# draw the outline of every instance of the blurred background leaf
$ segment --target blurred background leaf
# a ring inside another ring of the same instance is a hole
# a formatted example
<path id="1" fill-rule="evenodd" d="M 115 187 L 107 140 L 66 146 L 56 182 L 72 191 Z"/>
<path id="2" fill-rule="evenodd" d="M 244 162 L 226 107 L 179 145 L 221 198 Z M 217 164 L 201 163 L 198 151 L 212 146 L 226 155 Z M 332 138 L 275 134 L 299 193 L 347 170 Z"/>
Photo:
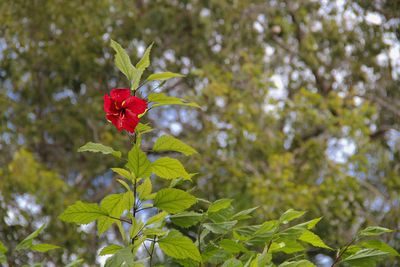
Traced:
<path id="1" fill-rule="evenodd" d="M 167 82 L 162 92 L 200 103 L 202 111 L 176 106 L 151 110 L 146 120 L 152 125 L 163 128 L 163 133 L 179 137 L 199 151 L 199 155 L 185 161 L 188 170 L 200 173 L 193 178 L 198 185 L 197 194 L 212 201 L 218 198 L 234 198 L 238 208 L 261 207 L 255 211 L 260 221 L 276 217 L 289 208 L 307 210 L 306 218 L 325 217 L 315 230 L 331 248 L 345 243 L 360 228 L 370 224 L 396 229 L 400 222 L 399 194 L 400 190 L 400 78 L 399 5 L 397 1 L 305 1 L 301 0 L 281 1 L 249 0 L 203 1 L 199 0 L 109 1 L 14 0 L 0 2 L 0 199 L 0 240 L 12 247 L 45 221 L 49 224 L 40 241 L 54 243 L 66 248 L 64 252 L 56 250 L 45 259 L 59 265 L 79 257 L 89 264 L 96 262 L 96 251 L 104 240 L 95 236 L 93 224 L 79 230 L 77 235 L 71 225 L 62 224 L 57 218 L 66 205 L 80 199 L 97 202 L 105 195 L 120 188 L 113 180 L 109 167 L 122 167 L 116 158 L 76 152 L 78 148 L 89 141 L 98 142 L 113 147 L 128 147 L 129 141 L 107 123 L 103 113 L 102 96 L 112 88 L 130 86 L 113 65 L 113 52 L 109 45 L 111 38 L 122 44 L 136 63 L 143 54 L 146 47 L 154 41 L 152 52 L 152 68 L 144 73 L 167 71 L 185 74 L 186 78 L 173 79 Z M 143 97 L 159 84 L 153 81 L 139 90 Z M 399 235 L 390 234 L 389 244 L 399 249 Z M 27 255 L 11 259 L 17 265 L 27 261 Z M 321 252 L 315 249 L 309 256 L 317 262 Z"/>

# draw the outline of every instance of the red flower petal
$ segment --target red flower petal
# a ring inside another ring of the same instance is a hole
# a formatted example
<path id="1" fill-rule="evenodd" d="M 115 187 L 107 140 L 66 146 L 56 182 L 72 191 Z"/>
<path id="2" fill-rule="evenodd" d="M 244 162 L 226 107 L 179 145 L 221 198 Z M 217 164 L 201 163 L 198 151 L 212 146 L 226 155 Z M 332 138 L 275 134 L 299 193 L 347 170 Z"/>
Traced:
<path id="1" fill-rule="evenodd" d="M 137 114 L 134 113 L 129 110 L 125 110 L 125 112 L 124 116 L 121 116 L 120 119 L 121 127 L 131 133 L 133 133 L 136 127 L 139 122 L 139 117 L 138 119 Z"/>
<path id="2" fill-rule="evenodd" d="M 126 88 L 115 88 L 117 89 L 112 89 L 110 92 L 111 99 L 116 102 L 120 105 L 125 99 L 131 96 L 130 89 Z"/>
<path id="3" fill-rule="evenodd" d="M 118 130 L 118 131 L 122 131 L 123 127 L 122 129 L 122 123 L 120 121 L 120 117 L 119 115 L 107 114 L 106 115 L 107 120 L 111 122 Z"/>
<path id="4" fill-rule="evenodd" d="M 122 107 L 136 114 L 137 115 L 144 113 L 147 108 L 147 102 L 144 100 L 140 98 L 133 96 L 131 96 L 122 102 Z"/>
<path id="5" fill-rule="evenodd" d="M 104 111 L 107 113 L 109 113 L 113 111 L 112 109 L 111 111 L 112 105 L 112 101 L 109 96 L 110 95 L 105 94 L 103 98 L 104 100 Z"/>

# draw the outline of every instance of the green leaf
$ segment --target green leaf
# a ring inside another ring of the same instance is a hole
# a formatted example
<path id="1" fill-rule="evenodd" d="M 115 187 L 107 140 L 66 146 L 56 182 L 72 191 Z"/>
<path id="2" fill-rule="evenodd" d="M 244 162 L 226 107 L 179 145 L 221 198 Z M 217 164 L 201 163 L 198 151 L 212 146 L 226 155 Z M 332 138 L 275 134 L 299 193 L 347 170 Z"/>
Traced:
<path id="1" fill-rule="evenodd" d="M 372 258 L 376 258 L 382 256 L 390 254 L 387 252 L 382 251 L 374 249 L 369 249 L 369 248 L 367 249 L 362 249 L 342 260 L 344 261 L 341 262 L 350 262 L 355 260 Z"/>
<path id="2" fill-rule="evenodd" d="M 130 266 L 134 266 L 135 262 L 134 255 L 132 252 L 130 247 L 126 247 L 117 251 L 114 255 L 108 258 L 104 266 L 105 267 L 111 267 Z"/>
<path id="3" fill-rule="evenodd" d="M 32 245 L 30 249 L 34 251 L 43 252 L 47 252 L 47 251 L 60 248 L 60 247 L 55 245 L 42 243 L 43 244 L 38 244 Z"/>
<path id="4" fill-rule="evenodd" d="M 111 168 L 112 171 L 127 179 L 132 180 L 134 179 L 134 176 L 130 173 L 131 172 L 127 170 L 122 168 Z"/>
<path id="5" fill-rule="evenodd" d="M 168 105 L 178 105 L 189 106 L 199 108 L 201 107 L 197 104 L 193 102 L 189 102 L 187 101 L 176 97 L 168 96 L 162 93 L 150 93 L 148 97 L 149 102 L 154 102 L 156 103 L 151 106 L 154 107 Z"/>
<path id="6" fill-rule="evenodd" d="M 202 258 L 204 263 L 205 262 L 210 263 L 210 264 L 206 266 L 219 266 L 232 256 L 231 253 L 229 253 L 211 244 L 208 244 L 208 245 L 202 253 Z"/>
<path id="7" fill-rule="evenodd" d="M 366 248 L 376 249 L 381 251 L 386 252 L 393 256 L 400 256 L 400 254 L 393 248 L 384 242 L 379 240 L 370 240 L 360 243 L 359 245 Z"/>
<path id="8" fill-rule="evenodd" d="M 0 254 L 4 254 L 7 253 L 8 250 L 6 246 L 0 241 Z"/>
<path id="9" fill-rule="evenodd" d="M 122 47 L 121 45 L 113 40 L 111 40 L 111 47 L 115 50 L 116 54 L 115 57 L 115 62 L 116 66 L 127 78 L 130 82 L 132 82 L 137 71 L 135 67 L 133 66 L 129 57 L 127 53 Z"/>
<path id="10" fill-rule="evenodd" d="M 315 267 L 315 265 L 311 262 L 307 260 L 301 260 L 299 261 L 291 261 L 285 262 L 279 265 L 278 267 Z"/>
<path id="11" fill-rule="evenodd" d="M 108 214 L 113 217 L 119 218 L 125 210 L 129 210 L 133 206 L 134 200 L 133 192 L 132 191 L 128 191 L 124 193 L 115 194 L 111 194 L 107 196 L 102 200 L 100 204 L 101 208 L 102 208 L 107 211 Z"/>
<path id="12" fill-rule="evenodd" d="M 153 147 L 153 150 L 157 152 L 168 151 L 172 151 L 179 152 L 187 156 L 197 153 L 197 151 L 193 149 L 193 148 L 181 141 L 180 140 L 168 135 L 163 135 L 157 139 Z"/>
<path id="13" fill-rule="evenodd" d="M 212 223 L 207 223 L 203 224 L 203 227 L 212 232 L 218 234 L 224 234 L 226 233 L 234 227 L 237 223 L 237 221 L 226 221 L 228 222 Z"/>
<path id="14" fill-rule="evenodd" d="M 216 222 L 222 222 L 229 221 L 233 214 L 233 209 L 230 205 L 230 207 L 223 209 L 220 210 L 216 212 L 212 213 L 207 212 L 208 217 L 211 221 Z"/>
<path id="15" fill-rule="evenodd" d="M 178 179 L 172 179 L 170 183 L 169 188 L 174 188 L 184 183 L 185 180 L 181 178 L 176 178 Z"/>
<path id="16" fill-rule="evenodd" d="M 102 256 L 107 255 L 114 254 L 118 251 L 123 248 L 122 246 L 114 244 L 110 244 L 112 245 L 109 245 L 105 247 L 100 251 L 99 255 Z"/>
<path id="17" fill-rule="evenodd" d="M 220 241 L 219 246 L 223 248 L 226 251 L 232 253 L 247 252 L 248 250 L 240 243 L 238 243 L 232 240 L 228 239 L 224 239 Z"/>
<path id="18" fill-rule="evenodd" d="M 137 145 L 134 145 L 128 154 L 128 162 L 126 166 L 129 168 L 134 175 L 136 179 L 139 178 L 146 178 L 150 177 L 151 173 L 151 164 L 146 155 Z"/>
<path id="19" fill-rule="evenodd" d="M 6 258 L 5 254 L 0 253 L 0 263 L 6 263 L 7 261 L 7 256 Z"/>
<path id="20" fill-rule="evenodd" d="M 260 207 L 257 207 L 259 206 L 255 207 L 241 211 L 235 214 L 231 217 L 231 219 L 236 220 L 242 220 L 247 219 L 252 217 L 249 214 L 253 212 L 254 211 Z"/>
<path id="21" fill-rule="evenodd" d="M 387 233 L 393 232 L 393 230 L 390 230 L 390 229 L 378 226 L 370 226 L 364 229 L 359 232 L 359 236 L 377 236 L 382 234 Z"/>
<path id="22" fill-rule="evenodd" d="M 319 247 L 328 249 L 332 249 L 323 242 L 319 236 L 308 230 L 306 230 L 299 238 L 299 240 L 303 241 L 312 245 L 316 247 Z"/>
<path id="23" fill-rule="evenodd" d="M 290 209 L 281 215 L 281 216 L 279 220 L 281 223 L 286 224 L 293 220 L 298 218 L 304 215 L 306 213 L 303 211 L 298 211 L 291 209 Z"/>
<path id="24" fill-rule="evenodd" d="M 139 122 L 135 129 L 135 132 L 139 134 L 142 134 L 147 133 L 153 131 L 153 129 L 151 127 L 146 124 L 140 123 Z"/>
<path id="25" fill-rule="evenodd" d="M 284 246 L 280 248 L 275 250 L 276 251 L 281 251 L 287 254 L 291 254 L 299 252 L 306 250 L 305 249 L 302 245 L 294 240 L 282 240 L 281 244 L 282 243 L 284 243 Z"/>
<path id="26" fill-rule="evenodd" d="M 161 212 L 153 216 L 148 219 L 145 225 L 149 225 L 159 223 L 163 221 L 164 219 L 168 214 L 164 211 L 162 212 Z"/>
<path id="27" fill-rule="evenodd" d="M 309 230 L 314 228 L 319 222 L 322 218 L 323 217 L 318 217 L 320 218 L 316 218 L 307 222 L 305 222 L 306 225 Z"/>
<path id="28" fill-rule="evenodd" d="M 199 252 L 197 248 L 190 238 L 184 236 L 179 232 L 175 230 L 171 230 L 168 235 L 158 241 L 159 246 L 164 253 L 171 257 L 179 259 L 184 259 L 189 258 L 201 263 L 201 257 Z"/>
<path id="29" fill-rule="evenodd" d="M 117 179 L 117 183 L 118 181 L 127 191 L 131 191 L 131 189 L 128 184 L 124 181 L 120 179 Z"/>
<path id="30" fill-rule="evenodd" d="M 133 191 L 126 191 L 128 192 L 117 194 L 111 194 L 107 196 L 101 201 L 100 206 L 102 208 L 107 212 L 109 216 L 114 217 L 114 219 L 109 217 L 103 217 L 98 219 L 97 227 L 99 235 L 103 234 L 106 231 L 110 228 L 112 224 L 120 222 L 118 219 L 122 214 L 126 210 L 130 210 L 133 205 L 134 201 Z"/>
<path id="31" fill-rule="evenodd" d="M 198 213 L 190 211 L 191 212 L 185 212 L 173 215 L 169 217 L 174 224 L 184 228 L 187 228 L 197 224 L 202 218 L 203 216 L 203 214 Z"/>
<path id="32" fill-rule="evenodd" d="M 158 176 L 165 179 L 171 179 L 182 178 L 187 180 L 191 180 L 191 175 L 187 172 L 180 161 L 176 159 L 168 157 L 163 157 L 158 159 L 151 164 L 153 172 Z"/>
<path id="33" fill-rule="evenodd" d="M 165 211 L 173 214 L 178 213 L 187 209 L 197 202 L 197 199 L 192 195 L 182 190 L 177 189 L 173 188 L 167 188 L 159 191 L 156 195 L 154 202 L 154 206 Z"/>
<path id="34" fill-rule="evenodd" d="M 147 81 L 152 81 L 157 80 L 161 81 L 166 80 L 173 78 L 184 77 L 184 75 L 176 73 L 170 72 L 163 72 L 159 73 L 155 73 L 150 75 L 147 79 Z"/>
<path id="35" fill-rule="evenodd" d="M 294 226 L 286 229 L 279 233 L 278 234 L 279 237 L 281 238 L 292 239 L 294 240 L 299 238 L 307 229 L 304 227 L 298 227 Z"/>
<path id="36" fill-rule="evenodd" d="M 120 234 L 122 238 L 122 242 L 123 241 L 125 242 L 127 237 L 126 234 L 124 227 L 125 226 L 123 226 L 121 221 L 117 221 L 115 222 L 118 228 Z"/>
<path id="37" fill-rule="evenodd" d="M 146 199 L 147 200 L 153 200 L 155 198 L 156 194 L 157 193 L 151 193 L 150 195 L 146 196 L 145 200 Z M 144 207 L 147 205 L 150 205 L 148 204 L 143 204 L 143 208 Z"/>
<path id="38" fill-rule="evenodd" d="M 46 226 L 44 223 L 43 225 L 36 230 L 19 243 L 15 248 L 15 250 L 28 249 L 32 247 L 32 243 L 33 239 L 37 237 L 43 230 Z"/>
<path id="39" fill-rule="evenodd" d="M 214 213 L 227 208 L 230 207 L 231 203 L 234 200 L 230 199 L 219 199 L 214 202 L 209 206 L 208 211 L 210 213 Z"/>
<path id="40" fill-rule="evenodd" d="M 146 49 L 142 57 L 138 63 L 136 64 L 136 68 L 140 70 L 145 70 L 148 66 L 149 68 L 150 62 L 150 54 L 153 44 L 152 42 Z"/>
<path id="41" fill-rule="evenodd" d="M 256 267 L 267 266 L 271 266 L 266 264 L 269 263 L 270 263 L 272 258 L 271 254 L 270 253 L 264 254 L 258 253 L 254 259 L 250 262 L 250 266 L 248 267 Z"/>
<path id="42" fill-rule="evenodd" d="M 143 235 L 146 236 L 163 236 L 168 233 L 167 232 L 167 231 L 161 229 L 155 228 L 147 228 L 143 230 Z"/>
<path id="43" fill-rule="evenodd" d="M 278 229 L 279 225 L 279 221 L 275 220 L 270 220 L 272 221 L 268 221 L 264 222 L 254 234 L 254 236 L 258 236 L 262 234 L 269 233 L 273 233 Z"/>
<path id="44" fill-rule="evenodd" d="M 150 178 L 147 178 L 142 181 L 144 182 L 140 184 L 137 188 L 137 193 L 140 200 L 142 200 L 146 199 L 146 197 L 150 195 L 152 191 L 152 184 Z"/>
<path id="45" fill-rule="evenodd" d="M 110 147 L 99 143 L 88 142 L 83 146 L 78 149 L 78 152 L 90 152 L 106 154 L 110 154 L 118 158 L 121 158 L 122 153 L 119 151 L 117 151 Z"/>
<path id="46" fill-rule="evenodd" d="M 237 239 L 243 241 L 245 241 L 252 245 L 259 246 L 265 246 L 266 243 L 270 242 L 272 238 L 275 233 L 275 228 L 270 231 L 263 233 L 259 234 L 255 234 L 256 231 L 260 229 L 261 226 L 246 226 L 235 228 L 233 234 L 236 240 Z"/>
<path id="47" fill-rule="evenodd" d="M 286 246 L 286 244 L 284 242 L 272 242 L 268 251 L 269 253 L 273 253 L 280 250 Z M 279 241 L 279 239 L 277 240 Z"/>
<path id="48" fill-rule="evenodd" d="M 235 258 L 231 258 L 231 259 L 226 260 L 222 266 L 220 267 L 242 267 L 243 265 L 241 261 Z"/>
<path id="49" fill-rule="evenodd" d="M 73 222 L 79 224 L 87 224 L 96 220 L 97 219 L 107 215 L 107 211 L 100 207 L 95 203 L 86 203 L 79 201 L 78 201 L 74 204 L 69 206 L 58 218 L 66 222 Z"/>
<path id="50" fill-rule="evenodd" d="M 138 87 L 143 73 L 146 68 L 150 65 L 150 54 L 153 44 L 152 44 L 145 50 L 144 54 L 140 60 L 136 65 L 136 69 L 131 80 L 132 82 L 132 87 L 131 89 L 135 91 Z"/>
<path id="51" fill-rule="evenodd" d="M 130 230 L 130 238 L 135 238 L 138 234 L 143 228 L 144 227 L 144 223 L 141 221 L 137 221 L 137 220 L 133 218 L 132 220 L 132 224 Z"/>
<path id="52" fill-rule="evenodd" d="M 105 217 L 98 218 L 97 221 L 97 231 L 99 236 L 103 234 L 105 232 L 111 227 L 113 223 L 116 223 L 120 221 L 118 220 L 107 217 L 103 216 Z"/>
<path id="53" fill-rule="evenodd" d="M 75 260 L 72 262 L 66 265 L 65 267 L 70 267 L 81 266 L 84 262 L 84 260 L 82 259 L 79 259 Z"/>

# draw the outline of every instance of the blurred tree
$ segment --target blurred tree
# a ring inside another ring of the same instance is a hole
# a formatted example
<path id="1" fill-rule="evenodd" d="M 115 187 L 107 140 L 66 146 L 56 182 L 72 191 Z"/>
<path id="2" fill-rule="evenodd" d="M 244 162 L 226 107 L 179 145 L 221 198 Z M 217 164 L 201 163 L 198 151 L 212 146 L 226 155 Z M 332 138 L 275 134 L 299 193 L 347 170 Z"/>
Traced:
<path id="1" fill-rule="evenodd" d="M 153 57 L 157 68 L 188 74 L 187 78 L 168 83 L 168 90 L 175 94 L 195 96 L 204 109 L 200 112 L 169 108 L 151 112 L 154 119 L 163 116 L 162 125 L 167 132 L 180 136 L 180 128 L 190 129 L 184 137 L 198 148 L 201 156 L 191 162 L 194 170 L 199 171 L 198 179 L 199 191 L 211 200 L 220 197 L 236 197 L 239 206 L 261 205 L 260 217 L 271 217 L 290 207 L 309 210 L 309 217 L 325 216 L 318 233 L 330 244 L 344 243 L 355 229 L 366 224 L 378 224 L 391 228 L 398 228 L 400 220 L 399 205 L 400 177 L 400 116 L 399 85 L 400 73 L 398 4 L 394 1 L 234 1 L 169 1 L 165 0 L 145 1 L 1 1 L 0 8 L 0 102 L 1 106 L 0 147 L 2 151 L 0 187 L 4 201 L 1 208 L 2 241 L 13 242 L 31 230 L 32 225 L 25 230 L 17 225 L 26 225 L 22 219 L 11 223 L 7 209 L 23 210 L 19 202 L 22 196 L 29 194 L 44 207 L 34 214 L 22 214 L 28 225 L 47 215 L 50 219 L 49 238 L 57 240 L 70 251 L 63 257 L 53 257 L 64 261 L 83 247 L 88 251 L 79 250 L 89 263 L 94 261 L 95 246 L 82 246 L 80 239 L 95 243 L 97 239 L 89 233 L 76 236 L 55 218 L 61 207 L 83 194 L 87 199 L 98 200 L 109 190 L 113 190 L 106 168 L 119 164 L 104 157 L 87 157 L 74 151 L 89 139 L 112 146 L 123 141 L 112 127 L 104 123 L 101 96 L 114 86 L 124 86 L 124 80 L 112 66 L 112 53 L 108 46 L 110 38 L 118 40 L 135 56 L 139 56 L 147 43 L 155 42 Z M 57 190 L 43 194 L 46 185 Z M 394 237 L 391 245 L 399 244 L 398 237 Z M 22 162 L 37 162 L 20 167 Z M 18 168 L 25 171 L 22 175 L 15 172 Z M 143 87 L 144 92 L 157 84 Z"/>

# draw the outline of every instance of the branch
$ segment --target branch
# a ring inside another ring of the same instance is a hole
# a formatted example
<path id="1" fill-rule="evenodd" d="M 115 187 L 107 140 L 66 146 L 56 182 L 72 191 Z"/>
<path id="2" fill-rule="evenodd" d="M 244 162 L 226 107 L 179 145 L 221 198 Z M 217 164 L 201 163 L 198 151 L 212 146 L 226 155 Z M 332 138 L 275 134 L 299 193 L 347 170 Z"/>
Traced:
<path id="1" fill-rule="evenodd" d="M 400 107 L 398 107 L 391 103 L 375 95 L 373 95 L 367 96 L 369 95 L 364 96 L 358 95 L 358 96 L 366 99 L 376 103 L 377 104 L 381 107 L 391 112 L 395 115 L 399 117 L 400 117 Z"/>
<path id="2" fill-rule="evenodd" d="M 137 212 L 139 212 L 143 210 L 154 208 L 155 207 L 143 207 L 145 208 L 141 208 L 136 211 Z"/>
<path id="3" fill-rule="evenodd" d="M 356 238 L 354 238 L 349 242 L 348 243 L 340 253 L 338 253 L 335 259 L 335 260 L 331 266 L 331 267 L 335 267 L 340 261 L 342 256 L 353 243 L 355 242 Z"/>
<path id="4" fill-rule="evenodd" d="M 151 247 L 150 250 L 151 248 L 149 263 L 150 267 L 152 266 L 152 260 L 154 252 L 155 245 L 156 241 L 156 237 L 155 235 L 152 241 Z"/>
<path id="5" fill-rule="evenodd" d="M 106 216 L 112 219 L 115 219 L 120 221 L 123 222 L 130 224 L 131 224 L 133 223 L 129 220 L 124 218 L 119 218 L 108 215 Z"/>

